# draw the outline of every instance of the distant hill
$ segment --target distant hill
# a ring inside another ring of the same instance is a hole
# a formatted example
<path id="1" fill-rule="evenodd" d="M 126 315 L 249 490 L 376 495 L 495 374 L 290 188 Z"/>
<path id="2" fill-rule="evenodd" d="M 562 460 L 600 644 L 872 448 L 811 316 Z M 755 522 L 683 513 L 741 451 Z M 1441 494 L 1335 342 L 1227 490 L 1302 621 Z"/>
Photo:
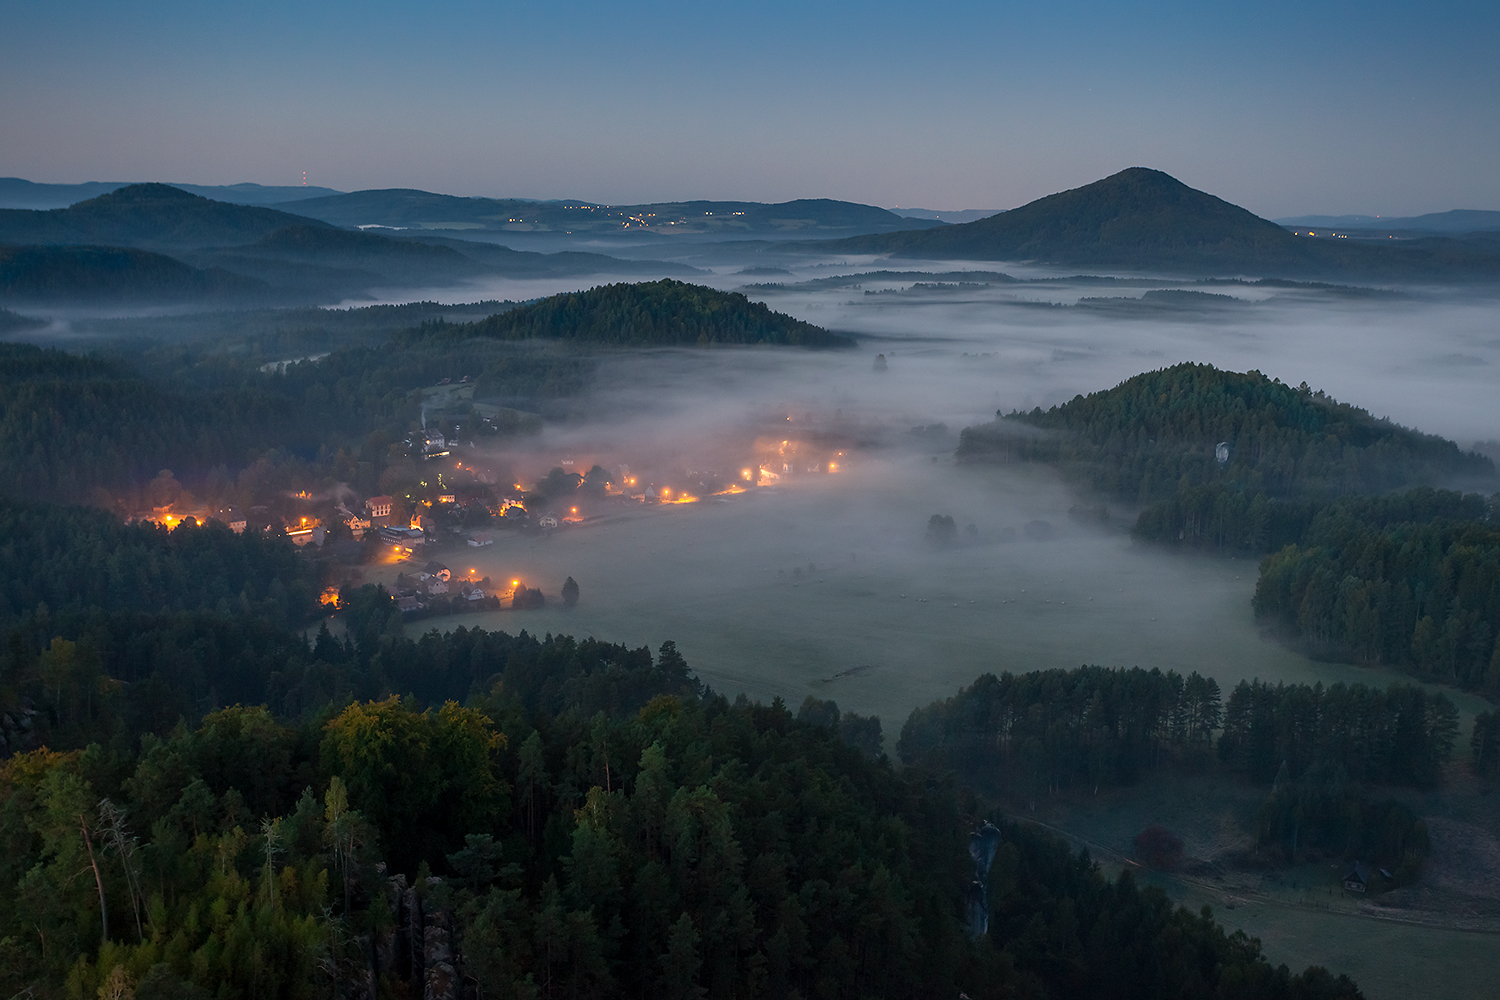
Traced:
<path id="1" fill-rule="evenodd" d="M 669 235 L 753 235 L 887 232 L 941 223 L 913 221 L 876 207 L 827 199 L 806 199 L 783 203 L 697 201 L 619 206 L 600 205 L 576 200 L 546 202 L 449 196 L 411 189 L 391 189 L 363 191 L 287 204 L 287 209 L 341 226 L 431 230 L 476 230 L 518 232 L 552 232 L 604 235 L 646 232 Z"/>
<path id="2" fill-rule="evenodd" d="M 625 276 L 684 277 L 706 273 L 700 269 L 682 263 L 657 260 L 629 260 L 598 253 L 571 251 L 548 253 L 515 250 L 496 243 L 431 235 L 394 237 L 437 246 L 447 247 L 486 266 L 491 273 L 512 277 L 592 275 L 597 274 Z"/>
<path id="3" fill-rule="evenodd" d="M 77 246 L 0 246 L 0 301 L 27 303 L 89 303 L 187 301 L 254 296 L 267 290 L 261 282 L 217 269 L 199 269 L 159 253 L 129 248 Z"/>
<path id="4" fill-rule="evenodd" d="M 1302 216 L 1274 220 L 1280 225 L 1290 228 L 1319 227 L 1368 230 L 1413 231 L 1452 234 L 1500 231 L 1500 211 L 1460 209 L 1411 217 L 1353 215 L 1337 216 Z"/>
<path id="5" fill-rule="evenodd" d="M 24 330 L 36 329 L 49 325 L 49 320 L 22 315 L 6 309 L 0 309 L 0 336 L 6 335 Z"/>
<path id="6" fill-rule="evenodd" d="M 978 221 L 931 230 L 870 235 L 807 245 L 825 252 L 888 254 L 913 258 L 1029 261 L 1063 266 L 1165 271 L 1193 274 L 1377 280 L 1500 280 L 1500 256 L 1487 247 L 1450 241 L 1440 245 L 1373 246 L 1355 241 L 1318 240 L 1296 236 L 1281 226 L 1216 197 L 1191 188 L 1161 171 L 1136 166 L 1086 186 L 1039 199 L 1019 208 Z"/>
<path id="7" fill-rule="evenodd" d="M 538 254 L 472 241 L 343 230 L 329 223 L 263 207 L 234 205 L 197 196 L 167 185 L 131 185 L 67 208 L 46 211 L 0 210 L 0 243 L 27 246 L 88 246 L 95 252 L 85 270 L 116 287 L 124 278 L 127 259 L 144 282 L 132 300 L 177 299 L 197 287 L 227 288 L 235 284 L 224 274 L 205 285 L 187 271 L 225 272 L 251 279 L 237 287 L 256 287 L 275 300 L 301 302 L 358 294 L 378 285 L 445 286 L 485 276 L 554 277 L 599 274 L 685 277 L 700 272 L 690 266 L 656 261 L 625 261 L 590 253 Z M 168 251 L 185 270 L 169 280 L 170 266 L 160 262 L 143 271 L 143 259 L 118 254 L 108 266 L 98 254 L 104 246 Z M 88 294 L 91 280 L 81 271 L 46 293 L 55 299 L 70 282 Z"/>
<path id="8" fill-rule="evenodd" d="M 1003 209 L 938 210 L 919 208 L 897 208 L 890 209 L 895 214 L 905 218 L 936 221 L 952 224 L 957 224 L 969 222 L 999 214 Z"/>
<path id="9" fill-rule="evenodd" d="M 0 210 L 0 244 L 130 246 L 157 249 L 231 245 L 251 242 L 288 226 L 328 227 L 326 223 L 263 207 L 244 206 L 215 201 L 163 184 L 131 185 L 63 209 L 45 211 Z"/>
<path id="10" fill-rule="evenodd" d="M 469 324 L 426 324 L 402 336 L 409 340 L 492 338 L 505 340 L 556 339 L 624 346 L 778 345 L 822 348 L 854 346 L 854 341 L 750 301 L 744 295 L 666 279 L 654 282 L 610 284 L 583 292 L 558 295 Z"/>
<path id="11" fill-rule="evenodd" d="M 75 184 L 37 183 L 18 178 L 0 178 L 0 208 L 43 210 L 62 208 L 129 186 L 131 182 L 90 182 Z M 219 186 L 172 183 L 172 187 L 216 200 L 240 205 L 266 205 L 341 193 L 331 188 L 312 186 L 266 186 L 250 183 Z"/>
<path id="12" fill-rule="evenodd" d="M 599 254 L 570 252 L 546 254 L 515 250 L 493 244 L 440 237 L 411 238 L 309 225 L 296 225 L 275 231 L 248 245 L 187 252 L 181 256 L 198 267 L 218 267 L 257 278 L 279 289 L 305 297 L 356 294 L 377 285 L 446 286 L 488 276 L 519 277 L 565 277 L 601 274 L 623 276 L 688 276 L 702 272 L 690 266 L 659 261 L 627 261 Z"/>
<path id="13" fill-rule="evenodd" d="M 1377 493 L 1414 485 L 1467 480 L 1492 482 L 1495 470 L 1490 460 L 1439 437 L 1411 430 L 1303 386 L 1292 387 L 1256 371 L 1237 373 L 1202 364 L 1185 363 L 1135 376 L 1110 389 L 1075 398 L 1051 409 L 1000 415 L 994 422 L 963 429 L 957 454 L 962 459 L 1056 462 L 1102 493 L 1131 503 L 1150 503 L 1191 487 L 1226 483 L 1279 498 L 1332 497 L 1352 493 Z"/>
<path id="14" fill-rule="evenodd" d="M 843 250 L 957 258 L 1035 260 L 1063 263 L 1127 265 L 1147 255 L 1160 262 L 1194 262 L 1254 254 L 1297 255 L 1302 244 L 1282 227 L 1220 199 L 1191 188 L 1158 170 L 1131 168 L 1089 185 L 1046 197 L 1013 210 L 973 222 L 931 230 L 852 238 L 835 244 Z"/>

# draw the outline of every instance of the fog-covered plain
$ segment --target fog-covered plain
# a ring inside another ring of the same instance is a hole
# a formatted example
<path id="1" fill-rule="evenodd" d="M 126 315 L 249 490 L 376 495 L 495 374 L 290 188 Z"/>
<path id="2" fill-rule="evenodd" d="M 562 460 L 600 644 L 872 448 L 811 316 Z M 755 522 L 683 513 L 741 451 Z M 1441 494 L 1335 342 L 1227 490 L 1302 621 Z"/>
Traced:
<path id="1" fill-rule="evenodd" d="M 834 698 L 845 708 L 880 715 L 892 737 L 912 707 L 949 694 L 982 672 L 1100 664 L 1199 670 L 1228 687 L 1244 678 L 1389 681 L 1394 673 L 1310 661 L 1257 632 L 1250 609 L 1255 563 L 1169 554 L 1130 542 L 1131 509 L 1113 509 L 1106 525 L 1069 515 L 1081 499 L 1048 469 L 962 466 L 951 457 L 959 429 L 1013 409 L 1050 405 L 1188 359 L 1303 382 L 1411 426 L 1471 443 L 1500 437 L 1494 382 L 1500 342 L 1495 301 L 1434 291 L 1372 296 L 1312 288 L 1057 280 L 1032 283 L 861 281 L 858 287 L 797 288 L 803 280 L 877 270 L 996 271 L 995 264 L 777 259 L 784 275 L 740 274 L 743 259 L 721 266 L 712 283 L 728 289 L 770 280 L 784 287 L 745 289 L 774 308 L 859 338 L 858 350 L 710 349 L 622 351 L 602 356 L 595 387 L 570 419 L 476 463 L 529 485 L 556 465 L 582 472 L 595 463 L 661 485 L 734 481 L 742 466 L 780 470 L 777 440 L 800 444 L 801 470 L 743 493 L 651 507 L 618 501 L 587 521 L 541 537 L 502 531 L 458 569 L 556 592 L 569 574 L 582 586 L 579 608 L 491 614 L 484 626 L 572 633 L 637 644 L 673 639 L 716 690 L 798 703 L 808 694 Z M 1189 309 L 1079 299 L 1137 298 L 1152 287 L 1188 288 L 1236 297 Z M 933 513 L 975 528 L 951 548 L 933 548 L 923 538 Z M 527 299 L 568 285 L 485 284 L 473 297 Z"/>

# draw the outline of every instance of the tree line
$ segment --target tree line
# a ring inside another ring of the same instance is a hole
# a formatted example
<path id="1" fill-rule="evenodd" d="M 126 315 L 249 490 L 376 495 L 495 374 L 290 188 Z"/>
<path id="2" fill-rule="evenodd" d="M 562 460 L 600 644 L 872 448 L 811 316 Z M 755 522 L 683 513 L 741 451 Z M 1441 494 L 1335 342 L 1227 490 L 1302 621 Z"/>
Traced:
<path id="1" fill-rule="evenodd" d="M 1067 788 L 1096 789 L 1133 784 L 1145 775 L 1166 768 L 1190 766 L 1215 755 L 1227 770 L 1258 784 L 1270 784 L 1283 764 L 1294 779 L 1318 763 L 1335 764 L 1357 782 L 1425 787 L 1437 784 L 1457 736 L 1458 714 L 1451 701 L 1410 684 L 1395 684 L 1383 690 L 1362 685 L 1292 685 L 1242 681 L 1224 702 L 1217 682 L 1197 674 L 1084 666 L 1076 669 L 982 676 L 950 698 L 911 712 L 896 745 L 902 763 L 978 776 L 1009 794 L 1030 798 Z"/>
<path id="2" fill-rule="evenodd" d="M 1168 761 L 1210 752 L 1221 718 L 1221 694 L 1216 681 L 1194 673 L 1185 678 L 1174 672 L 1084 666 L 1072 671 L 1052 670 L 1022 674 L 984 675 L 949 699 L 913 711 L 901 730 L 896 749 L 903 764 L 953 770 L 971 777 L 981 773 L 1003 790 L 1033 800 L 1042 794 L 1066 788 L 1097 788 L 1131 784 Z"/>
<path id="3" fill-rule="evenodd" d="M 1357 662 L 1390 664 L 1425 678 L 1495 695 L 1500 691 L 1500 535 L 1488 503 L 1479 497 L 1448 494 L 1447 508 L 1468 508 L 1471 517 L 1444 516 L 1389 522 L 1378 517 L 1385 499 L 1338 505 L 1319 514 L 1301 540 L 1264 558 L 1253 604 L 1257 614 L 1321 655 Z"/>

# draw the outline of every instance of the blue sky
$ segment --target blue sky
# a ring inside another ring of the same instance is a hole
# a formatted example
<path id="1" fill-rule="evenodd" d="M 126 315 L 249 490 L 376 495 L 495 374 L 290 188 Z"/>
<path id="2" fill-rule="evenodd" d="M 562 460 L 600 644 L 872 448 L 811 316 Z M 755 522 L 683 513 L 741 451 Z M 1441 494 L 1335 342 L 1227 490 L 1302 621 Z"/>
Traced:
<path id="1" fill-rule="evenodd" d="M 199 183 L 314 183 L 342 189 L 405 186 L 462 194 L 635 202 L 676 198 L 780 200 L 810 196 L 936 208 L 1007 207 L 1135 165 L 1154 166 L 1266 216 L 1358 212 L 1408 214 L 1459 207 L 1500 209 L 1500 5 L 1475 3 L 972 3 L 427 3 L 118 3 L 0 0 L 0 174 L 49 181 L 165 179 Z"/>

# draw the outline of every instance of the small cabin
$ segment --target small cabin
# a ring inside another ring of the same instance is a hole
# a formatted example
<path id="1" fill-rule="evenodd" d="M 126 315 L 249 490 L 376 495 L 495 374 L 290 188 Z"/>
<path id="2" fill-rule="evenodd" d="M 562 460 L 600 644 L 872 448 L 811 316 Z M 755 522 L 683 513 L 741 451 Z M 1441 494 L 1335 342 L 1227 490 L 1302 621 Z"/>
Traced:
<path id="1" fill-rule="evenodd" d="M 541 517 L 538 523 L 541 528 L 546 529 L 556 529 L 559 524 L 558 520 L 553 514 L 548 514 Z"/>
<path id="2" fill-rule="evenodd" d="M 1348 891 L 1362 893 L 1367 892 L 1370 881 L 1370 871 L 1363 863 L 1355 862 L 1344 875 L 1342 880 L 1344 888 Z"/>

